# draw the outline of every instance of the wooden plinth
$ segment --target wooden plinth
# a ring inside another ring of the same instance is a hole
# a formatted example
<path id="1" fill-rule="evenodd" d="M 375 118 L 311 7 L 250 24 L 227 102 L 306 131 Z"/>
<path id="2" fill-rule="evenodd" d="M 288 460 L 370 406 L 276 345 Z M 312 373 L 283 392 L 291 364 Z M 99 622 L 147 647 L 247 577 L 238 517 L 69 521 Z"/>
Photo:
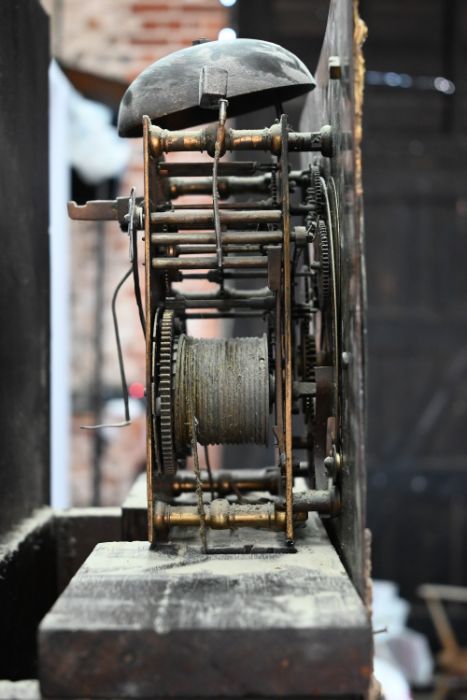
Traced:
<path id="1" fill-rule="evenodd" d="M 128 698 L 170 698 L 308 696 L 362 695 L 366 690 L 371 672 L 371 631 L 365 609 L 329 541 L 318 518 L 314 516 L 299 536 L 296 554 L 204 555 L 196 544 L 196 535 L 153 552 L 145 542 L 120 542 L 99 544 L 44 620 L 39 634 L 41 691 L 45 697 Z M 240 533 L 215 533 L 224 539 L 218 545 L 247 543 L 247 530 Z"/>
<path id="2" fill-rule="evenodd" d="M 147 541 L 148 537 L 147 510 L 147 478 L 145 473 L 138 476 L 122 506 L 122 539 L 125 541 L 131 541 L 140 540 Z"/>

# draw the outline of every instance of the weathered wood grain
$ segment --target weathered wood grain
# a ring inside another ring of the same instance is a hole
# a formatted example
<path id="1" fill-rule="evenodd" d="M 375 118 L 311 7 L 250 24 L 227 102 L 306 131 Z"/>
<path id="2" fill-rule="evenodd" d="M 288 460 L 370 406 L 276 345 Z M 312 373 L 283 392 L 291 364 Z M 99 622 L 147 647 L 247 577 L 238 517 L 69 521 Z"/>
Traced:
<path id="1" fill-rule="evenodd" d="M 147 478 L 145 472 L 138 476 L 122 506 L 122 520 L 121 524 L 122 530 L 122 538 L 124 541 L 147 540 L 148 535 L 147 518 Z"/>
<path id="2" fill-rule="evenodd" d="M 121 509 L 117 507 L 89 507 L 87 508 L 73 508 L 54 512 L 54 518 L 56 553 L 57 560 L 56 564 L 58 592 L 62 592 L 83 563 L 95 547 L 97 543 L 121 540 L 122 521 L 121 516 Z"/>
<path id="3" fill-rule="evenodd" d="M 366 690 L 371 672 L 371 631 L 365 608 L 348 577 L 318 518 L 312 518 L 300 535 L 296 554 L 204 555 L 193 540 L 181 541 L 153 551 L 143 542 L 99 544 L 41 625 L 39 637 L 41 690 L 46 697 L 183 697 L 308 696 L 361 694 Z M 242 545 L 250 535 L 244 533 L 218 533 L 222 547 L 227 539 Z"/>
<path id="4" fill-rule="evenodd" d="M 330 522 L 330 529 L 351 577 L 363 598 L 367 596 L 365 532 L 366 506 L 366 460 L 365 447 L 366 401 L 366 302 L 362 186 L 358 178 L 360 171 L 360 155 L 359 148 L 361 104 L 357 98 L 361 95 L 363 77 L 360 51 L 361 27 L 354 11 L 358 3 L 347 0 L 332 0 L 319 62 L 314 74 L 317 84 L 316 89 L 307 96 L 300 124 L 300 130 L 314 130 L 317 124 L 331 124 L 335 138 L 335 156 L 324 165 L 326 178 L 333 180 L 336 192 L 336 216 L 339 222 L 340 236 L 340 352 L 347 352 L 348 362 L 340 371 L 341 393 L 341 440 L 344 459 L 340 477 L 340 484 L 343 507 L 341 514 Z M 330 78 L 329 60 L 332 56 L 339 59 L 341 70 L 339 79 Z M 303 156 L 301 165 L 306 166 L 307 159 Z"/>
<path id="5" fill-rule="evenodd" d="M 0 317 L 2 341 L 0 351 L 0 378 L 2 390 L 0 395 L 1 435 L 0 468 L 1 487 L 0 534 L 6 534 L 18 523 L 49 502 L 49 244 L 48 179 L 48 70 L 50 59 L 48 40 L 48 18 L 39 0 L 26 0 L 22 2 L 0 3 L 0 87 L 2 98 L 0 141 L 0 158 L 2 174 L 0 181 L 0 198 L 2 213 L 0 224 L 2 251 L 0 258 Z"/>

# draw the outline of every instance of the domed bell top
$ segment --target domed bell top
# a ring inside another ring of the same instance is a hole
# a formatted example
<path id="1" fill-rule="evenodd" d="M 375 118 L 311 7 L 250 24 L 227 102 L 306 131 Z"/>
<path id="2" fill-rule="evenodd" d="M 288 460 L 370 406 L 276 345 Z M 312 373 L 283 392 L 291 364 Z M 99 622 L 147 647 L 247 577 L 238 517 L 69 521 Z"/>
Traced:
<path id="1" fill-rule="evenodd" d="M 212 108 L 216 107 L 220 98 L 226 97 L 229 103 L 228 115 L 232 117 L 284 102 L 308 92 L 315 87 L 314 78 L 300 59 L 282 47 L 266 41 L 247 39 L 236 39 L 231 41 L 214 41 L 200 43 L 173 53 L 153 63 L 134 80 L 125 93 L 120 106 L 118 120 L 119 134 L 124 137 L 137 137 L 142 135 L 142 118 L 145 114 L 158 126 L 169 129 L 182 129 L 216 120 L 217 114 Z"/>

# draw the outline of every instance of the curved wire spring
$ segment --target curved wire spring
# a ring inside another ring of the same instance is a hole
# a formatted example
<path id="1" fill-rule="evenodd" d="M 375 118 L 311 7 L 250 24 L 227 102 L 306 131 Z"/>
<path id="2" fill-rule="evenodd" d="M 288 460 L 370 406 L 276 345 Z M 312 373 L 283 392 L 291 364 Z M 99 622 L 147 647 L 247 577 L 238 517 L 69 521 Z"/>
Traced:
<path id="1" fill-rule="evenodd" d="M 120 428 L 125 427 L 131 424 L 129 405 L 129 396 L 120 337 L 116 305 L 118 294 L 123 285 L 133 272 L 133 263 L 117 285 L 113 293 L 111 305 L 118 359 L 121 382 L 122 390 L 122 396 L 124 404 L 125 420 L 118 423 L 111 423 L 86 426 L 80 426 L 81 429 L 88 430 L 96 430 L 106 428 Z"/>

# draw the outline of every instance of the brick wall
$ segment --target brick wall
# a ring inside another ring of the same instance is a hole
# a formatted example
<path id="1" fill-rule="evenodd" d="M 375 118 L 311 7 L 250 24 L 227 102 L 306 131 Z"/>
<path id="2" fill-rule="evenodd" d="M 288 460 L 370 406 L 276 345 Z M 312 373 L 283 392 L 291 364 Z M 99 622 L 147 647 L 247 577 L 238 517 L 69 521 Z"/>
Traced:
<path id="1" fill-rule="evenodd" d="M 167 0 L 163 2 L 148 0 L 131 1 L 125 0 L 43 0 L 52 12 L 53 44 L 56 53 L 68 62 L 87 70 L 111 77 L 132 79 L 148 65 L 164 55 L 190 45 L 193 40 L 202 37 L 216 39 L 219 31 L 227 23 L 228 11 L 216 0 Z"/>
<path id="2" fill-rule="evenodd" d="M 42 0 L 51 15 L 52 44 L 55 55 L 69 65 L 102 75 L 130 81 L 152 62 L 171 52 L 190 45 L 196 38 L 216 39 L 221 28 L 228 24 L 228 11 L 216 0 L 168 0 L 164 2 L 144 0 Z M 110 302 L 115 285 L 128 267 L 128 241 L 115 225 L 105 225 L 104 231 L 98 232 L 92 225 L 74 224 L 71 228 L 71 265 L 72 287 L 70 297 L 71 337 L 71 381 L 73 396 L 72 445 L 72 502 L 77 505 L 89 504 L 92 499 L 92 469 L 95 436 L 93 432 L 80 430 L 80 426 L 92 423 L 91 400 L 93 389 L 94 348 L 95 292 L 97 275 L 104 274 L 103 355 L 103 396 L 116 397 L 120 395 L 119 377 L 110 309 Z M 126 494 L 137 472 L 144 464 L 144 416 L 139 406 L 140 413 L 130 427 L 105 431 L 101 462 L 102 478 L 101 503 L 106 504 L 119 504 Z M 128 382 L 144 381 L 144 344 L 135 305 L 132 284 L 130 279 L 121 292 L 118 309 Z M 121 193 L 128 193 L 131 184 L 142 194 L 142 145 L 140 139 L 133 141 L 130 166 L 121 183 Z M 103 273 L 96 265 L 97 236 L 105 236 L 105 261 Z M 104 419 L 119 420 L 118 409 L 121 404 L 110 401 Z"/>

